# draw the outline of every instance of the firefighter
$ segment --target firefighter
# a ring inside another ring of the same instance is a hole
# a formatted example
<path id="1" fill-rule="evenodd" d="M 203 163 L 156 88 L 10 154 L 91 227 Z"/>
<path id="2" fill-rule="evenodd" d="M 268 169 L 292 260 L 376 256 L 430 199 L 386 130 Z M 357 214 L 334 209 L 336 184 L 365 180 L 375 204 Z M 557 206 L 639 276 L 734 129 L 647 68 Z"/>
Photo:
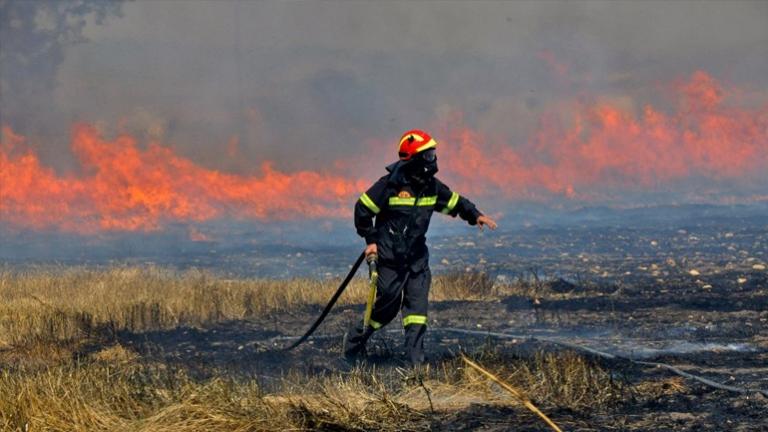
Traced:
<path id="1" fill-rule="evenodd" d="M 365 354 L 365 343 L 372 334 L 394 319 L 400 309 L 405 332 L 405 346 L 408 360 L 414 367 L 424 362 L 423 341 L 427 326 L 428 295 L 431 279 L 425 235 L 434 211 L 455 217 L 459 216 L 470 224 L 495 229 L 497 225 L 495 221 L 481 213 L 471 201 L 455 192 L 434 176 L 438 172 L 436 151 L 437 143 L 429 134 L 420 130 L 412 130 L 405 133 L 399 141 L 398 161 L 386 167 L 388 174 L 382 177 L 359 198 L 354 208 L 354 221 L 357 232 L 366 242 L 365 255 L 378 255 L 378 270 L 377 293 L 369 326 L 365 329 L 362 321 L 349 329 L 344 338 L 343 347 L 345 358 L 352 359 Z"/>

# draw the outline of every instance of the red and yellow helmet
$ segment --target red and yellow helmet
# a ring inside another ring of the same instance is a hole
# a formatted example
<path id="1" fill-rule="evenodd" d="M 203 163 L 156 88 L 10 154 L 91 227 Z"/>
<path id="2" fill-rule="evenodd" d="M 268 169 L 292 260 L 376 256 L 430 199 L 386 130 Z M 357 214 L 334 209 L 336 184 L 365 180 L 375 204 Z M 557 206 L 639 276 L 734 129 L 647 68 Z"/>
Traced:
<path id="1" fill-rule="evenodd" d="M 415 155 L 426 150 L 436 148 L 437 144 L 435 140 L 427 133 L 421 130 L 414 129 L 404 133 L 400 140 L 399 144 L 398 153 L 400 160 L 406 161 L 410 160 Z"/>

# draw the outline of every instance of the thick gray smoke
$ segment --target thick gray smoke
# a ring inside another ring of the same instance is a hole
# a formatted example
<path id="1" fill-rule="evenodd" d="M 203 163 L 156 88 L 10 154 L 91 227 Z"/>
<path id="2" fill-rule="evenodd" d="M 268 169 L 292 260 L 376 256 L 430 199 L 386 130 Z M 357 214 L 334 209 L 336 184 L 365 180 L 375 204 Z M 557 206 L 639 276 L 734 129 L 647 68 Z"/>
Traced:
<path id="1" fill-rule="evenodd" d="M 664 94 L 699 70 L 727 88 L 738 88 L 741 102 L 754 108 L 766 106 L 768 91 L 768 1 L 701 2 L 697 1 L 651 2 L 558 1 L 546 2 L 425 2 L 141 1 L 124 3 L 92 0 L 64 1 L 0 1 L 0 123 L 27 137 L 43 166 L 56 168 L 57 178 L 86 178 L 98 169 L 78 165 L 70 149 L 70 126 L 78 121 L 93 125 L 109 143 L 121 131 L 136 136 L 142 151 L 154 140 L 202 168 L 258 177 L 262 161 L 273 161 L 276 169 L 289 173 L 301 169 L 374 180 L 394 157 L 394 140 L 406 129 L 450 123 L 460 111 L 463 124 L 482 135 L 501 137 L 499 154 L 476 152 L 487 161 L 515 161 L 511 155 L 533 153 L 523 149 L 541 123 L 542 113 L 571 114 L 581 101 L 604 102 L 640 118 L 647 103 L 663 113 L 680 111 Z M 691 202 L 679 190 L 696 189 L 707 181 L 718 182 L 703 202 L 717 202 L 717 195 L 744 195 L 737 173 L 726 179 L 695 173 L 670 186 L 663 182 L 646 197 L 636 197 L 616 186 L 613 197 L 624 205 Z M 467 191 L 485 210 L 510 213 L 521 204 Z M 454 156 L 454 164 L 441 154 L 442 177 L 457 173 L 465 155 Z M 13 241 L 5 241 L 7 256 L 19 253 L 15 246 L 30 242 L 25 234 L 12 229 Z M 172 235 L 168 245 L 181 243 L 176 238 L 194 237 L 186 228 L 159 224 Z M 128 195 L 133 186 L 117 175 L 106 189 Z M 515 172 L 504 164 L 490 165 L 484 181 Z M 444 153 L 456 149 L 460 138 L 438 136 Z M 147 211 L 139 202 L 121 216 L 144 215 Z M 732 141 L 765 146 L 765 140 L 736 136 Z M 731 128 L 760 137 L 759 127 Z M 96 220 L 104 207 L 94 206 L 88 217 Z M 542 166 L 548 164 L 547 154 L 534 154 Z M 729 117 L 760 125 L 748 115 Z M 349 221 L 333 220 L 349 233 Z M 496 193 L 508 184 L 491 182 Z M 460 179 L 476 176 L 469 168 Z M 504 148 L 516 150 L 501 159 Z M 573 198 L 569 209 L 581 203 Z"/>
<path id="2" fill-rule="evenodd" d="M 88 41 L 83 32 L 86 26 L 104 25 L 108 18 L 120 15 L 121 1 L 85 0 L 67 1 L 47 0 L 0 0 L 0 124 L 11 126 L 20 133 L 48 138 L 67 134 L 68 123 L 73 113 L 64 113 L 57 109 L 54 100 L 59 68 L 65 59 L 66 48 Z M 61 155 L 61 147 L 41 148 L 43 153 L 54 159 L 57 153 Z"/>
<path id="3" fill-rule="evenodd" d="M 54 152 L 67 155 L 68 121 L 94 122 L 107 132 L 132 132 L 145 139 L 160 139 L 205 165 L 234 172 L 252 172 L 264 158 L 275 161 L 279 169 L 320 169 L 351 153 L 362 153 L 366 139 L 395 139 L 404 129 L 427 127 L 448 110 L 459 110 L 477 130 L 503 135 L 512 147 L 528 139 L 543 110 L 574 94 L 594 95 L 639 109 L 657 95 L 660 87 L 700 69 L 727 83 L 734 82 L 756 91 L 755 100 L 765 101 L 768 81 L 768 2 L 350 2 L 142 1 L 123 4 L 92 1 L 6 1 L 2 2 L 2 60 L 4 121 L 21 132 L 41 136 L 50 163 Z M 383 164 L 392 154 L 368 154 Z M 235 159 L 222 150 L 227 144 L 238 151 Z M 50 123 L 50 113 L 56 113 L 59 122 Z M 122 10 L 122 17 L 103 21 Z"/>

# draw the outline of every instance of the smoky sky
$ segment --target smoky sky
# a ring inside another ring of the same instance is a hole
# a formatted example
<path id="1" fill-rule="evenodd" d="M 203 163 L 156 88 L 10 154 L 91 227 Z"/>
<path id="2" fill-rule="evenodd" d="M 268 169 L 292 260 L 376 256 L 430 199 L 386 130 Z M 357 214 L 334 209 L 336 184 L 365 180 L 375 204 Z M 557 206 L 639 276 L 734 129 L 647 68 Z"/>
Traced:
<path id="1" fill-rule="evenodd" d="M 753 93 L 756 101 L 764 103 L 768 96 L 768 2 L 649 2 L 537 2 L 280 2 L 220 1 L 48 2 L 4 0 L 2 4 L 2 121 L 35 142 L 43 162 L 63 172 L 77 168 L 68 147 L 71 123 L 80 121 L 93 123 L 107 134 L 130 132 L 145 140 L 158 140 L 201 165 L 243 174 L 256 170 L 262 160 L 272 160 L 280 170 L 323 169 L 352 153 L 384 164 L 394 159 L 394 143 L 404 129 L 430 126 L 446 112 L 457 109 L 473 127 L 505 136 L 510 147 L 526 140 L 544 109 L 566 96 L 592 93 L 638 106 L 652 102 L 659 86 L 701 70 Z M 369 146 L 370 140 L 393 141 L 392 148 Z M 227 146 L 237 146 L 238 158 L 226 157 Z"/>

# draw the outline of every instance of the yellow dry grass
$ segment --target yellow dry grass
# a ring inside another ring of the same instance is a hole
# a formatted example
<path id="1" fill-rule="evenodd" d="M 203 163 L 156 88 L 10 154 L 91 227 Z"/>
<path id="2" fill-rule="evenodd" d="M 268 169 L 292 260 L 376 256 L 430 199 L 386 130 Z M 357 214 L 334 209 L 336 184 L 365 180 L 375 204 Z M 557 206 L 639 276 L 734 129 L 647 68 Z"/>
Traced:
<path id="1" fill-rule="evenodd" d="M 226 320 L 245 319 L 267 313 L 326 303 L 341 280 L 291 279 L 287 280 L 253 279 L 224 279 L 203 271 L 193 270 L 178 272 L 156 267 L 127 267 L 101 270 L 83 268 L 35 269 L 26 271 L 0 270 L 0 347 L 25 344 L 35 341 L 64 341 L 81 339 L 121 330 L 137 332 L 172 328 L 182 325 L 202 325 Z M 436 277 L 430 295 L 433 300 L 486 300 L 513 293 L 526 293 L 530 290 L 523 283 L 500 285 L 483 273 L 460 273 Z M 364 278 L 355 278 L 339 304 L 364 304 L 367 287 Z"/>
<path id="2" fill-rule="evenodd" d="M 474 403 L 519 406 L 519 402 L 475 371 L 462 365 L 458 360 L 450 360 L 416 378 L 399 376 L 394 372 L 360 367 L 350 373 L 316 378 L 304 376 L 286 380 L 280 389 L 266 394 L 256 382 L 221 378 L 196 381 L 180 370 L 172 370 L 162 364 L 145 364 L 134 358 L 126 359 L 121 355 L 117 362 L 111 356 L 84 363 L 63 365 L 28 371 L 23 369 L 0 372 L 0 429 L 11 431 L 190 431 L 345 430 L 376 430 L 381 431 L 428 430 L 435 417 L 467 408 Z M 592 411 L 610 406 L 620 401 L 621 388 L 609 379 L 607 373 L 598 366 L 571 352 L 515 361 L 485 357 L 497 374 L 522 389 L 540 406 Z M 564 384 L 561 377 L 574 372 L 578 374 Z M 568 394 L 554 389 L 559 385 L 569 387 Z"/>
<path id="3" fill-rule="evenodd" d="M 645 380 L 635 385 L 634 389 L 641 398 L 648 400 L 654 400 L 663 397 L 687 392 L 688 388 L 683 377 L 678 376 L 675 376 L 663 379 Z"/>
<path id="4" fill-rule="evenodd" d="M 383 388 L 362 384 L 360 379 L 351 378 L 334 386 L 325 382 L 320 390 L 280 396 L 264 395 L 255 382 L 237 382 L 225 379 L 214 379 L 204 382 L 195 382 L 183 373 L 134 364 L 118 367 L 97 364 L 59 367 L 27 374 L 2 373 L 0 379 L 0 416 L 1 430 L 90 431 L 235 431 L 341 429 L 352 430 L 399 430 L 397 419 L 401 420 L 407 429 L 418 430 L 418 412 L 396 402 Z"/>
<path id="5" fill-rule="evenodd" d="M 142 268 L 33 270 L 24 272 L 0 270 L 0 431 L 190 431 L 343 430 L 429 430 L 436 418 L 479 403 L 519 406 L 518 402 L 456 359 L 445 361 L 418 376 L 400 376 L 396 371 L 365 368 L 320 378 L 302 375 L 288 377 L 268 393 L 255 382 L 223 376 L 199 381 L 168 365 L 145 360 L 130 349 L 114 343 L 110 335 L 119 330 L 137 332 L 207 324 L 325 303 L 340 281 L 299 279 L 281 281 L 257 279 L 225 280 L 200 271 L 176 272 L 160 268 Z M 521 389 L 540 407 L 590 411 L 621 402 L 625 391 L 600 365 L 573 353 L 548 353 L 529 358 L 506 358 L 496 353 L 485 353 L 478 359 L 504 380 Z M 467 299 L 490 299 L 511 294 L 526 295 L 532 287 L 524 284 L 498 285 L 483 274 L 457 274 L 437 277 L 431 295 L 434 300 Z M 367 288 L 364 278 L 355 280 L 341 303 L 363 303 Z M 86 345 L 102 347 L 84 357 L 81 348 Z"/>
<path id="6" fill-rule="evenodd" d="M 0 272 L 0 345 L 16 345 L 34 340 L 57 341 L 76 339 L 91 336 L 96 332 L 107 332 L 120 330 L 141 331 L 171 328 L 181 325 L 198 325 L 231 319 L 242 319 L 273 311 L 326 302 L 338 281 L 332 280 L 323 281 L 302 279 L 280 281 L 255 279 L 229 280 L 214 277 L 207 273 L 193 270 L 181 273 L 154 267 L 142 268 L 121 268 L 108 270 L 62 269 L 54 271 Z M 343 301 L 359 301 L 364 290 L 362 281 L 357 279 Z"/>

